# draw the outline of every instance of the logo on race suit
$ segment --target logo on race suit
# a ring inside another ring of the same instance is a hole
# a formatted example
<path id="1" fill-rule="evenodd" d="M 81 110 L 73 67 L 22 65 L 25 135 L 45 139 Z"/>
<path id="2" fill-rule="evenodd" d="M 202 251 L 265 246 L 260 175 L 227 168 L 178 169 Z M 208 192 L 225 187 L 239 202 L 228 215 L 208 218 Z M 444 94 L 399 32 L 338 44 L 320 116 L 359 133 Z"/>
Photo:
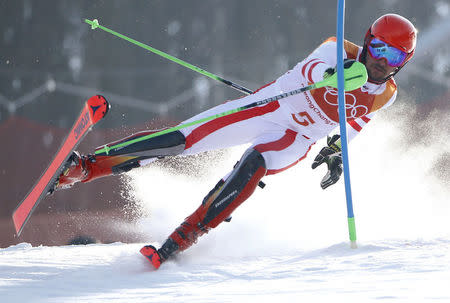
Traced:
<path id="1" fill-rule="evenodd" d="M 304 95 L 306 100 L 308 104 L 310 109 L 312 109 L 317 116 L 327 124 L 334 125 L 336 124 L 334 123 L 327 118 L 323 115 L 321 109 L 317 108 L 313 103 L 306 92 L 304 92 Z"/>
<path id="2" fill-rule="evenodd" d="M 354 119 L 358 117 L 363 116 L 369 113 L 368 107 L 364 105 L 356 105 L 357 101 L 355 96 L 349 92 L 345 92 L 345 109 L 346 107 L 347 118 L 351 118 Z M 336 107 L 336 111 L 338 111 L 338 91 L 329 87 L 325 87 L 326 90 L 323 97 L 326 103 Z"/>
<path id="3" fill-rule="evenodd" d="M 81 118 L 79 122 L 75 127 L 74 129 L 75 139 L 78 139 L 79 137 L 82 133 L 89 121 L 89 112 L 86 112 Z"/>

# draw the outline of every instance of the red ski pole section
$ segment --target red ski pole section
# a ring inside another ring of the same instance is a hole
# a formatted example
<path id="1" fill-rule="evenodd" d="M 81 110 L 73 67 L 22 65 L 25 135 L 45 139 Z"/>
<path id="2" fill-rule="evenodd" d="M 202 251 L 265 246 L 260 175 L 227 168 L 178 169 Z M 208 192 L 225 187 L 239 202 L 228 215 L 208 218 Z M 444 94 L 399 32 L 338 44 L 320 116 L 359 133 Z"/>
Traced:
<path id="1" fill-rule="evenodd" d="M 52 182 L 52 178 L 56 177 L 55 174 L 84 136 L 92 125 L 99 121 L 106 113 L 108 109 L 108 105 L 102 96 L 94 96 L 87 101 L 78 119 L 72 128 L 68 136 L 54 158 L 50 165 L 30 192 L 14 211 L 13 215 L 13 219 L 16 231 L 19 235 L 25 223 L 43 196 L 47 195 L 46 188 Z"/>

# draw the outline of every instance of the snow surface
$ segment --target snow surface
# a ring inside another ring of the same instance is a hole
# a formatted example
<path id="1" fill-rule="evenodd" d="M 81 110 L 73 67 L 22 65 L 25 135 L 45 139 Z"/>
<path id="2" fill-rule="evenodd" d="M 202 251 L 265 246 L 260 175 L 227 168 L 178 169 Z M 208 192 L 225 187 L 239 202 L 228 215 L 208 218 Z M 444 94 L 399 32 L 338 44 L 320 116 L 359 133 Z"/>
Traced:
<path id="1" fill-rule="evenodd" d="M 448 180 L 437 178 L 434 165 L 442 150 L 449 150 L 447 135 L 428 127 L 427 140 L 420 142 L 402 136 L 408 121 L 384 116 L 368 125 L 361 136 L 352 141 L 350 153 L 354 207 L 359 248 L 352 250 L 349 246 L 343 181 L 323 192 L 318 184 L 326 169 L 310 170 L 312 159 L 324 142 L 317 143 L 305 161 L 281 174 L 265 178 L 266 188 L 257 190 L 253 196 L 234 212 L 232 221 L 221 225 L 200 239 L 198 243 L 175 259 L 164 263 L 158 271 L 153 271 L 148 262 L 138 253 L 142 245 L 152 243 L 159 246 L 181 221 L 196 209 L 203 197 L 239 158 L 244 148 L 231 149 L 226 158 L 216 162 L 211 158 L 210 172 L 201 178 L 171 173 L 162 168 L 153 167 L 131 172 L 126 179 L 133 199 L 145 215 L 132 227 L 144 231 L 148 236 L 148 242 L 136 244 L 94 244 L 85 246 L 35 247 L 25 243 L 0 250 L 0 302 L 332 302 L 336 301 L 357 302 L 450 302 L 450 213 Z M 397 114 L 405 109 L 400 106 L 392 112 Z M 406 112 L 404 120 L 412 116 Z"/>
<path id="2" fill-rule="evenodd" d="M 149 270 L 149 264 L 138 252 L 142 244 L 96 244 L 84 246 L 44 247 L 32 247 L 27 243 L 3 249 L 0 254 L 0 294 L 3 302 L 277 302 L 323 302 L 327 301 L 368 302 L 374 301 L 389 302 L 426 302 L 433 301 L 450 302 L 449 282 L 450 278 L 450 240 L 436 240 L 396 241 L 376 241 L 362 245 L 356 250 L 350 250 L 347 243 L 340 243 L 322 249 L 298 251 L 281 255 L 272 255 L 268 251 L 245 257 L 235 255 L 231 252 L 226 256 L 183 256 L 167 263 L 156 272 Z"/>

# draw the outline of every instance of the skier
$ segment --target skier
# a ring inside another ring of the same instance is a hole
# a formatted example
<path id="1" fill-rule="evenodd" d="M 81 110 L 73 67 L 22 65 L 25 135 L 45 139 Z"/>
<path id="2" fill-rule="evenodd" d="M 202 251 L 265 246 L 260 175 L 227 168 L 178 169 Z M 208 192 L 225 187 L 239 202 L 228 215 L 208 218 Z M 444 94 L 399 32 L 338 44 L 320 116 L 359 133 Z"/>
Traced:
<path id="1" fill-rule="evenodd" d="M 232 212 L 252 194 L 264 176 L 280 173 L 305 158 L 312 144 L 331 133 L 338 125 L 337 89 L 323 87 L 226 116 L 159 136 L 137 142 L 132 141 L 154 132 L 144 131 L 98 148 L 95 155 L 84 155 L 74 152 L 55 186 L 56 190 L 69 187 L 78 182 L 88 182 L 103 176 L 122 173 L 167 156 L 187 155 L 249 143 L 252 143 L 229 174 L 222 178 L 206 196 L 199 207 L 172 233 L 159 249 L 150 245 L 142 247 L 141 252 L 157 268 L 166 260 L 195 243 L 199 237 L 224 221 L 228 221 Z M 397 96 L 397 88 L 393 77 L 412 57 L 415 51 L 417 30 L 409 20 L 396 14 L 388 14 L 380 17 L 369 28 L 364 39 L 363 47 L 344 40 L 344 68 L 351 66 L 355 60 L 365 64 L 368 74 L 368 82 L 359 89 L 345 93 L 347 121 L 349 125 L 349 141 L 372 119 L 375 112 L 392 104 Z M 189 119 L 185 123 L 223 112 L 320 81 L 336 72 L 336 38 L 332 37 L 325 41 L 306 58 L 282 76 L 248 96 L 216 106 Z M 327 138 L 327 144 L 315 158 L 312 165 L 313 170 L 325 162 L 329 169 L 320 184 L 323 189 L 337 182 L 342 172 L 341 147 L 339 134 Z M 123 147 L 111 148 L 116 145 L 130 142 Z"/>

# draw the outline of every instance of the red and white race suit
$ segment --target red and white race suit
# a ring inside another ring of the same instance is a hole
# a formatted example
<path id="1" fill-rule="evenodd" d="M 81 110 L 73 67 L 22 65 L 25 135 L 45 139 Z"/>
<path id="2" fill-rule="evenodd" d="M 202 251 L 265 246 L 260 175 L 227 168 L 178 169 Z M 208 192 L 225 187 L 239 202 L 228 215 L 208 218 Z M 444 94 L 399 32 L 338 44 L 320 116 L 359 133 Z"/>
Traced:
<path id="1" fill-rule="evenodd" d="M 325 87 L 292 96 L 257 107 L 239 112 L 181 130 L 186 138 L 185 155 L 216 149 L 251 143 L 251 146 L 263 155 L 267 169 L 267 175 L 278 173 L 296 164 L 305 157 L 312 144 L 329 134 L 337 127 L 339 122 L 338 113 L 337 90 L 330 87 Z M 323 75 L 326 69 L 336 66 L 336 39 L 332 37 L 325 41 L 304 60 L 299 63 L 292 69 L 273 82 L 261 88 L 251 95 L 219 105 L 182 122 L 186 123 L 223 112 L 308 85 L 323 80 Z M 368 82 L 359 89 L 351 91 L 345 93 L 347 121 L 349 125 L 349 139 L 353 138 L 372 117 L 377 110 L 387 107 L 393 103 L 397 94 L 395 80 L 391 79 L 382 84 L 375 84 Z M 362 52 L 362 48 L 348 41 L 344 41 L 344 57 L 359 60 Z"/>
<path id="2" fill-rule="evenodd" d="M 292 96 L 257 107 L 238 112 L 180 130 L 185 138 L 183 155 L 187 155 L 210 150 L 251 143 L 251 147 L 245 153 L 229 174 L 217 183 L 204 199 L 200 206 L 179 225 L 157 252 L 153 247 L 144 247 L 142 252 L 151 262 L 156 256 L 157 266 L 176 252 L 187 249 L 201 236 L 224 221 L 229 220 L 234 210 L 252 195 L 262 177 L 282 171 L 294 165 L 304 158 L 312 145 L 319 139 L 327 135 L 338 126 L 337 90 L 327 87 Z M 322 80 L 325 70 L 336 65 L 336 38 L 330 38 L 323 43 L 305 59 L 281 77 L 250 95 L 215 107 L 189 119 L 185 123 L 211 116 L 261 100 L 294 90 Z M 346 107 L 351 139 L 368 122 L 376 111 L 392 104 L 396 96 L 396 83 L 391 79 L 382 85 L 367 83 L 358 90 L 346 92 Z M 346 41 L 344 45 L 346 58 L 359 60 L 363 48 Z"/>

